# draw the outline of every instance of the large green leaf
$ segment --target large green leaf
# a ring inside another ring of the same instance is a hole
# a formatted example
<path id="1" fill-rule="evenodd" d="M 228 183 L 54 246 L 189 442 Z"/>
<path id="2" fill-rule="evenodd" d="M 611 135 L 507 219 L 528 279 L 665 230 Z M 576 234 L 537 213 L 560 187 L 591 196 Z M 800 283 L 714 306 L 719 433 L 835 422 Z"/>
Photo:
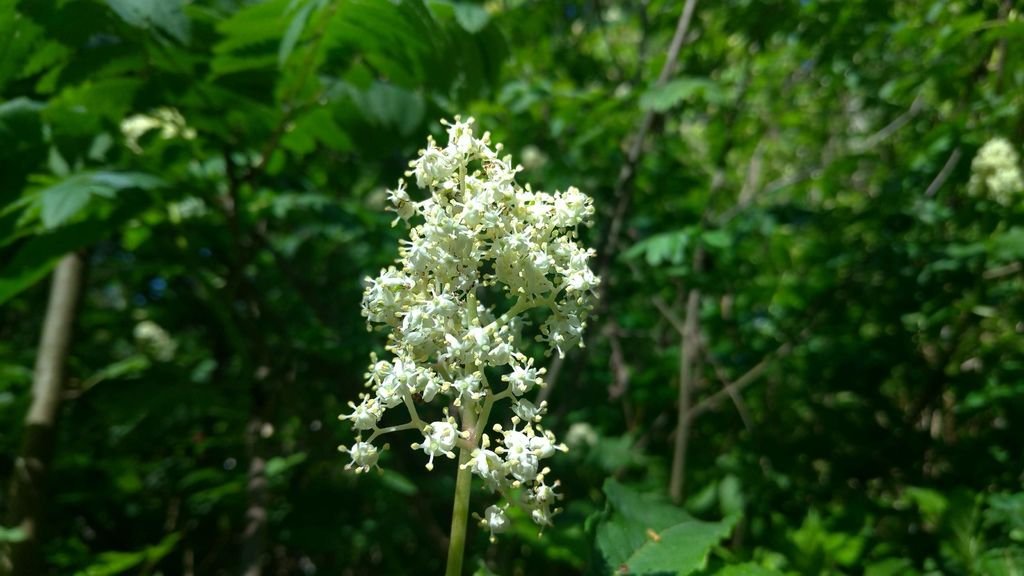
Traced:
<path id="1" fill-rule="evenodd" d="M 100 171 L 102 172 L 85 172 L 72 175 L 56 184 L 40 191 L 39 198 L 43 226 L 51 229 L 66 223 L 85 207 L 93 196 L 110 198 L 118 191 L 131 188 L 144 189 L 152 189 L 164 185 L 163 181 L 156 177 L 141 173 Z"/>
<path id="2" fill-rule="evenodd" d="M 596 530 L 596 544 L 607 567 L 625 574 L 688 574 L 702 567 L 711 548 L 731 532 L 733 521 L 705 522 L 694 518 L 678 507 L 670 503 L 660 494 L 643 494 L 621 484 L 612 478 L 603 484 L 610 510 Z"/>

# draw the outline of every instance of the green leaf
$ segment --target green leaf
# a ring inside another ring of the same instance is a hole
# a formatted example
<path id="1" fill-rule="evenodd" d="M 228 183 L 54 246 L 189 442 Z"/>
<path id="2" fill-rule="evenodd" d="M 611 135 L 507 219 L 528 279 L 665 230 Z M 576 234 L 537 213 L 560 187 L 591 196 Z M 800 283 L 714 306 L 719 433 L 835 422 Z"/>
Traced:
<path id="1" fill-rule="evenodd" d="M 682 264 L 692 236 L 692 230 L 684 229 L 657 234 L 636 243 L 630 249 L 623 253 L 623 259 L 630 260 L 643 256 L 649 266 L 660 266 L 665 264 L 676 265 Z"/>
<path id="2" fill-rule="evenodd" d="M 688 574 L 702 567 L 711 548 L 731 531 L 733 522 L 729 520 L 718 522 L 706 522 L 695 519 L 678 507 L 670 503 L 660 494 L 642 494 L 612 479 L 605 481 L 604 489 L 611 512 L 596 530 L 596 544 L 609 568 L 615 570 L 627 569 L 629 574 Z"/>
<path id="3" fill-rule="evenodd" d="M 384 469 L 379 477 L 384 486 L 403 496 L 414 496 L 418 491 L 417 485 L 404 475 L 389 469 Z"/>
<path id="4" fill-rule="evenodd" d="M 912 576 L 918 573 L 914 570 L 913 565 L 908 559 L 900 558 L 890 558 L 868 565 L 865 570 L 864 576 Z"/>
<path id="5" fill-rule="evenodd" d="M 352 91 L 352 98 L 363 113 L 366 118 L 382 126 L 395 129 L 403 135 L 411 134 L 422 121 L 425 111 L 425 103 L 423 97 L 417 92 L 413 92 L 391 84 L 375 82 L 367 91 Z"/>
<path id="6" fill-rule="evenodd" d="M 278 66 L 283 68 L 304 30 L 310 14 L 316 5 L 312 0 L 304 0 L 292 19 L 283 37 L 279 48 L 278 57 Z"/>
<path id="7" fill-rule="evenodd" d="M 660 533 L 657 540 L 652 539 L 635 551 L 625 563 L 631 574 L 660 574 L 671 573 L 685 575 L 703 567 L 707 555 L 712 547 L 729 534 L 732 529 L 732 523 L 707 523 L 694 520 L 677 524 Z"/>
<path id="8" fill-rule="evenodd" d="M 988 550 L 983 553 L 976 563 L 975 573 L 990 576 L 1024 576 L 1024 548 L 1018 547 L 1008 547 Z"/>
<path id="9" fill-rule="evenodd" d="M 765 567 L 752 563 L 742 563 L 744 564 L 728 565 L 714 574 L 717 576 L 782 576 L 782 573 L 770 568 Z"/>
<path id="10" fill-rule="evenodd" d="M 41 190 L 39 197 L 42 222 L 45 228 L 51 229 L 65 224 L 86 206 L 94 195 L 111 199 L 118 191 L 131 188 L 152 189 L 164 185 L 163 181 L 156 177 L 140 173 L 96 172 L 84 172 L 70 176 L 56 184 Z"/>
<path id="11" fill-rule="evenodd" d="M 307 459 L 308 455 L 303 452 L 290 455 L 286 457 L 273 457 L 267 462 L 266 473 L 269 479 L 278 476 L 299 465 Z"/>
<path id="12" fill-rule="evenodd" d="M 173 550 L 180 539 L 180 533 L 172 533 L 157 544 L 138 551 L 128 552 L 107 552 L 99 555 L 93 564 L 76 573 L 76 576 L 113 576 L 125 573 L 134 568 L 142 566 L 152 567 Z"/>
<path id="13" fill-rule="evenodd" d="M 137 354 L 114 362 L 97 371 L 82 383 L 82 388 L 87 389 L 106 380 L 123 378 L 140 374 L 150 367 L 151 362 L 145 355 Z"/>
<path id="14" fill-rule="evenodd" d="M 8 528 L 0 525 L 0 543 L 17 543 L 25 540 L 27 536 L 21 527 Z"/>
<path id="15" fill-rule="evenodd" d="M 1013 227 L 1009 229 L 995 234 L 990 238 L 990 252 L 993 258 L 998 261 L 1009 261 L 1024 260 L 1024 227 Z"/>
<path id="16" fill-rule="evenodd" d="M 454 4 L 454 12 L 455 18 L 458 23 L 463 29 L 472 34 L 479 32 L 486 27 L 490 19 L 490 15 L 486 9 L 481 5 L 459 2 Z"/>
<path id="17" fill-rule="evenodd" d="M 215 77 L 247 71 L 274 67 L 279 60 L 287 27 L 282 16 L 287 10 L 285 0 L 273 0 L 249 5 L 233 13 L 229 18 L 218 23 L 217 28 L 223 39 L 214 46 L 214 56 L 210 64 L 211 71 Z"/>
<path id="18" fill-rule="evenodd" d="M 105 0 L 111 9 L 123 20 L 131 26 L 145 30 L 156 28 L 182 43 L 188 43 L 190 30 L 189 21 L 183 10 L 185 0 Z"/>
<path id="19" fill-rule="evenodd" d="M 661 86 L 648 90 L 641 95 L 639 103 L 642 109 L 658 112 L 664 112 L 682 102 L 699 96 L 711 104 L 719 104 L 727 102 L 729 98 L 728 92 L 715 82 L 708 78 L 690 77 L 683 77 L 671 81 Z"/>
<path id="20" fill-rule="evenodd" d="M 722 230 L 711 230 L 703 233 L 701 237 L 704 243 L 711 248 L 724 249 L 729 248 L 732 244 L 732 238 L 728 233 Z"/>

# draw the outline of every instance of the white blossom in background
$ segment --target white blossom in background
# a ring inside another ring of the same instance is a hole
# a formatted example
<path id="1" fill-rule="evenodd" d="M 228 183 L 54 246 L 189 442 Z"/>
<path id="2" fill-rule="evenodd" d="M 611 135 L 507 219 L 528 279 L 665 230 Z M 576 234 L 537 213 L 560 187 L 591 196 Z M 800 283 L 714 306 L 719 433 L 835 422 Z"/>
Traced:
<path id="1" fill-rule="evenodd" d="M 186 121 L 179 111 L 173 108 L 162 107 L 154 110 L 149 114 L 135 114 L 122 120 L 120 127 L 126 146 L 136 154 L 142 154 L 143 150 L 139 143 L 142 136 L 152 130 L 159 130 L 159 137 L 164 140 L 179 138 L 192 141 L 196 136 L 196 131 L 187 125 Z"/>
<path id="2" fill-rule="evenodd" d="M 1014 201 L 1014 196 L 1024 192 L 1024 179 L 1020 166 L 1020 159 L 1015 149 L 1006 139 L 998 137 L 990 140 L 983 145 L 973 160 L 971 165 L 972 173 L 968 187 L 970 194 L 976 196 L 988 196 L 1001 205 L 1010 206 Z"/>
<path id="3" fill-rule="evenodd" d="M 174 358 L 177 348 L 177 343 L 174 339 L 166 330 L 156 323 L 150 320 L 143 320 L 134 326 L 133 335 L 138 344 L 152 357 L 161 362 L 169 362 Z"/>
<path id="4" fill-rule="evenodd" d="M 386 194 L 397 219 L 410 226 L 408 238 L 400 242 L 398 261 L 367 281 L 361 312 L 371 322 L 388 328 L 388 359 L 373 358 L 366 375 L 369 390 L 341 419 L 350 421 L 357 435 L 354 445 L 339 447 L 351 457 L 348 467 L 362 473 L 377 465 L 379 453 L 373 442 L 384 434 L 412 429 L 422 436 L 410 446 L 425 453 L 427 469 L 465 449 L 470 456 L 463 465 L 504 501 L 488 507 L 480 523 L 494 535 L 508 528 L 507 506 L 521 505 L 541 527 L 550 524 L 559 495 L 542 461 L 566 449 L 541 423 L 547 404 L 534 405 L 526 396 L 544 384 L 544 370 L 522 351 L 530 336 L 558 355 L 580 345 L 599 279 L 588 267 L 594 252 L 578 243 L 576 227 L 590 224 L 594 211 L 591 199 L 573 187 L 549 195 L 518 184 L 515 177 L 521 170 L 486 133 L 476 135 L 472 118 L 463 121 L 458 117 L 447 126 L 447 143 L 443 146 L 430 138 L 406 175 L 428 194 L 420 201 L 403 180 Z M 507 424 L 486 428 L 493 407 L 507 399 Z M 385 424 L 387 410 L 400 407 L 410 417 L 405 423 Z"/>

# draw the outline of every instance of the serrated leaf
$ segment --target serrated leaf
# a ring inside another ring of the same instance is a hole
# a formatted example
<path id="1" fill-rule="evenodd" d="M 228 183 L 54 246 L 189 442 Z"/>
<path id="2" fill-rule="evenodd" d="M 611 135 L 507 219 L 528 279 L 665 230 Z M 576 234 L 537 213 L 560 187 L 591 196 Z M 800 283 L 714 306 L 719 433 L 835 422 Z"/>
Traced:
<path id="1" fill-rule="evenodd" d="M 639 576 L 647 574 L 671 574 L 686 575 L 703 567 L 707 555 L 713 546 L 728 535 L 732 529 L 732 524 L 724 522 L 711 523 L 692 520 L 677 524 L 659 533 L 657 539 L 650 539 L 632 554 L 625 563 L 630 573 Z"/>
<path id="2" fill-rule="evenodd" d="M 629 574 L 687 574 L 702 567 L 709 550 L 732 530 L 733 521 L 729 520 L 718 522 L 706 522 L 695 519 L 680 508 L 667 501 L 662 494 L 642 494 L 612 479 L 605 481 L 604 489 L 611 512 L 597 528 L 596 545 L 608 567 L 614 570 L 625 567 Z"/>
<path id="3" fill-rule="evenodd" d="M 282 18 L 287 9 L 286 0 L 272 0 L 249 5 L 235 12 L 229 18 L 218 23 L 217 30 L 223 37 L 214 47 L 214 57 L 209 65 L 214 78 L 243 71 L 275 67 L 279 61 L 283 38 L 287 27 L 287 19 Z"/>

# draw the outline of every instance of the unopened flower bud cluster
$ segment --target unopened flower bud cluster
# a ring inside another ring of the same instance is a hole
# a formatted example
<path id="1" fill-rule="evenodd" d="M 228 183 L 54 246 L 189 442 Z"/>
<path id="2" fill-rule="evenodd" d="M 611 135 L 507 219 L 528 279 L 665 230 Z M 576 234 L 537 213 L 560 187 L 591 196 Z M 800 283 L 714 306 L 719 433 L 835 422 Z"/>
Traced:
<path id="1" fill-rule="evenodd" d="M 541 461 L 567 448 L 540 424 L 547 404 L 534 405 L 526 396 L 543 383 L 544 370 L 522 352 L 525 340 L 531 336 L 562 356 L 569 347 L 579 346 L 598 280 L 587 265 L 594 252 L 577 243 L 576 227 L 589 224 L 594 212 L 591 199 L 573 187 L 551 195 L 518 185 L 514 179 L 522 168 L 501 154 L 501 144 L 491 145 L 489 134 L 475 135 L 472 118 L 446 125 L 448 142 L 443 148 L 431 138 L 406 172 L 429 196 L 417 201 L 402 181 L 387 194 L 398 219 L 411 226 L 408 239 L 401 242 L 399 260 L 367 283 L 362 311 L 367 320 L 390 328 L 387 349 L 393 357 L 380 361 L 375 356 L 367 374 L 368 391 L 343 419 L 350 421 L 358 436 L 352 447 L 341 446 L 358 472 L 376 466 L 381 448 L 373 442 L 384 433 L 416 429 L 423 438 L 410 446 L 425 453 L 428 470 L 439 457 L 454 458 L 458 449 L 472 454 L 463 464 L 490 489 L 504 496 L 502 504 L 487 507 L 480 523 L 495 535 L 509 526 L 506 510 L 511 503 L 525 507 L 538 525 L 549 525 L 558 496 Z M 493 406 L 508 399 L 512 413 L 510 426 L 486 426 Z M 402 406 L 411 418 L 404 424 L 382 425 L 386 410 Z M 420 418 L 420 409 L 444 414 L 436 420 Z"/>
<path id="2" fill-rule="evenodd" d="M 1019 155 L 1007 139 L 997 137 L 990 140 L 983 145 L 973 160 L 971 165 L 972 173 L 968 186 L 969 192 L 975 196 L 987 196 L 1002 206 L 1013 205 L 1014 197 L 1024 192 L 1024 178 L 1021 171 Z"/>

